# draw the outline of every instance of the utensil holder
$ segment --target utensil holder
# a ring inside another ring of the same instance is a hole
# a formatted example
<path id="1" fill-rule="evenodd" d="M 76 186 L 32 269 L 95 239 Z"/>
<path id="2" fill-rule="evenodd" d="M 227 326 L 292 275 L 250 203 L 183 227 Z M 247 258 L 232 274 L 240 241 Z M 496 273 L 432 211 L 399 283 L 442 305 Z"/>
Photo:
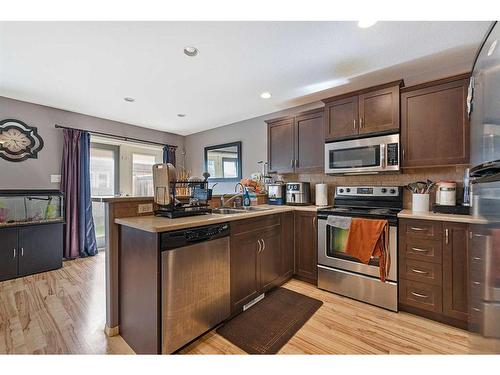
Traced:
<path id="1" fill-rule="evenodd" d="M 412 211 L 423 212 L 428 212 L 429 210 L 429 195 L 428 193 L 424 194 L 414 194 L 416 193 L 412 194 Z"/>

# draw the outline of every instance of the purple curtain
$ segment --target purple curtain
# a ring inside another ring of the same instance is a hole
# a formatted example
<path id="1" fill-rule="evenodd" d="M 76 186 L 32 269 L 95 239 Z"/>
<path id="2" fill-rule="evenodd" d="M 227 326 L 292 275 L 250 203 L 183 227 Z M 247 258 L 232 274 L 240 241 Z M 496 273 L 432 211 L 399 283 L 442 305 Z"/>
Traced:
<path id="1" fill-rule="evenodd" d="M 169 163 L 173 165 L 175 168 L 176 164 L 176 157 L 175 150 L 176 152 L 176 147 L 168 145 L 165 145 L 163 148 L 163 163 Z"/>
<path id="2" fill-rule="evenodd" d="M 66 223 L 64 237 L 64 257 L 68 259 L 76 258 L 81 256 L 94 255 L 97 253 L 93 220 L 91 210 L 89 212 L 88 207 L 90 203 L 90 192 L 89 149 L 87 146 L 89 141 L 88 133 L 77 130 L 69 129 L 63 129 L 63 135 L 64 139 L 63 148 L 61 191 L 63 192 L 65 201 L 65 219 Z"/>

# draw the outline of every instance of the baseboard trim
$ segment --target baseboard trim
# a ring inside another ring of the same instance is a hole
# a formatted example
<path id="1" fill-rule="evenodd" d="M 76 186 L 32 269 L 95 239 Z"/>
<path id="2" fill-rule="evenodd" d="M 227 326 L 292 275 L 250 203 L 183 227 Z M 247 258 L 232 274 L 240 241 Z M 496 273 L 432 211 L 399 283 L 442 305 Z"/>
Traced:
<path id="1" fill-rule="evenodd" d="M 105 325 L 105 329 L 104 330 L 105 334 L 109 337 L 111 337 L 119 335 L 119 325 L 114 327 L 110 327 L 107 325 Z"/>

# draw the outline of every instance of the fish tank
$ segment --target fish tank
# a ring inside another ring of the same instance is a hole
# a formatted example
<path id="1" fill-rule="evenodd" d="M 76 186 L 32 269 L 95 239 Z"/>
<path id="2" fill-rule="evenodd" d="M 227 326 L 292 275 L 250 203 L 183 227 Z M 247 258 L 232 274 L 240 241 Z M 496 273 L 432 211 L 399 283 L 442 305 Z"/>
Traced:
<path id="1" fill-rule="evenodd" d="M 63 194 L 57 190 L 0 190 L 0 228 L 12 226 L 58 222 L 64 222 Z"/>

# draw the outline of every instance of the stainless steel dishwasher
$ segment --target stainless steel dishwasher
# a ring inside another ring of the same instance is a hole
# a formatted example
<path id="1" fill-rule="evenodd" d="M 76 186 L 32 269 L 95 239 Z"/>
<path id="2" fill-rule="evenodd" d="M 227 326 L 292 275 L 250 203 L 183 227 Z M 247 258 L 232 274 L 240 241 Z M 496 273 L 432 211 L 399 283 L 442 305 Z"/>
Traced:
<path id="1" fill-rule="evenodd" d="M 230 261 L 229 238 L 229 224 L 224 223 L 170 232 L 162 233 L 161 237 L 162 323 L 161 327 L 162 335 L 162 353 L 172 353 L 212 328 L 230 316 Z"/>

